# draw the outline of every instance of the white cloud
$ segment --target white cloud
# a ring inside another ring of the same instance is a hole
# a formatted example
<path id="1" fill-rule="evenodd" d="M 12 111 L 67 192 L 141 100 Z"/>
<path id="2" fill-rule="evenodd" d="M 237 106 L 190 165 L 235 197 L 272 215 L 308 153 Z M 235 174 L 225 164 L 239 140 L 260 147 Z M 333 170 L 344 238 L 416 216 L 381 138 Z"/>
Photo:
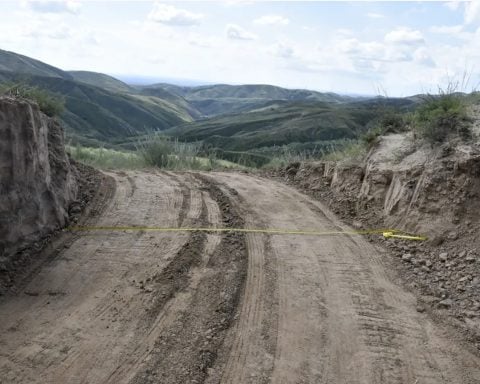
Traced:
<path id="1" fill-rule="evenodd" d="M 159 3 L 157 1 L 154 5 L 152 10 L 148 16 L 148 19 L 152 21 L 172 26 L 187 26 L 198 25 L 204 17 L 204 15 L 177 8 L 171 5 Z"/>
<path id="2" fill-rule="evenodd" d="M 420 45 L 426 42 L 421 32 L 417 30 L 413 30 L 409 28 L 398 28 L 386 34 L 384 40 L 388 43 L 408 45 Z"/>
<path id="3" fill-rule="evenodd" d="M 275 25 L 284 26 L 289 24 L 290 23 L 289 19 L 283 16 L 279 15 L 272 14 L 270 15 L 265 15 L 261 17 L 254 20 L 255 25 L 256 24 L 263 25 Z"/>
<path id="4" fill-rule="evenodd" d="M 283 58 L 288 59 L 293 57 L 294 55 L 294 49 L 290 46 L 283 43 L 278 43 L 273 46 L 269 50 L 274 56 Z"/>
<path id="5" fill-rule="evenodd" d="M 254 40 L 258 37 L 252 33 L 247 31 L 243 28 L 237 25 L 232 24 L 228 24 L 226 27 L 226 34 L 227 38 L 235 40 Z"/>
<path id="6" fill-rule="evenodd" d="M 373 12 L 369 12 L 368 14 L 367 12 L 367 17 L 374 19 L 380 19 L 386 17 L 382 14 Z"/>
<path id="7" fill-rule="evenodd" d="M 472 24 L 472 23 L 480 21 L 480 2 L 478 1 L 469 1 L 471 2 L 467 2 L 463 5 L 465 6 L 465 11 L 464 16 L 466 25 L 467 24 Z"/>
<path id="8" fill-rule="evenodd" d="M 228 0 L 223 2 L 222 3 L 222 4 L 228 7 L 239 6 L 243 6 L 252 5 L 256 2 L 249 0 Z"/>
<path id="9" fill-rule="evenodd" d="M 460 1 L 458 0 L 454 0 L 456 1 L 450 1 L 445 3 L 444 5 L 450 9 L 454 11 L 458 9 L 460 5 Z"/>
<path id="10" fill-rule="evenodd" d="M 457 25 L 453 26 L 432 26 L 429 30 L 433 33 L 441 34 L 456 35 L 460 34 L 463 30 L 463 26 L 461 25 Z"/>
<path id="11" fill-rule="evenodd" d="M 38 1 L 31 0 L 27 0 L 22 3 L 22 5 L 27 7 L 32 10 L 36 12 L 45 13 L 67 13 L 76 14 L 80 11 L 81 5 L 79 1 L 69 0 L 36 0 Z"/>
<path id="12" fill-rule="evenodd" d="M 433 60 L 431 56 L 423 46 L 415 51 L 413 57 L 415 62 L 421 65 L 427 66 L 428 67 L 435 67 L 436 65 L 435 61 Z"/>
<path id="13" fill-rule="evenodd" d="M 55 28 L 53 28 L 48 30 L 47 36 L 50 38 L 54 39 L 63 40 L 68 39 L 72 37 L 72 32 L 70 28 L 66 25 L 62 24 Z"/>

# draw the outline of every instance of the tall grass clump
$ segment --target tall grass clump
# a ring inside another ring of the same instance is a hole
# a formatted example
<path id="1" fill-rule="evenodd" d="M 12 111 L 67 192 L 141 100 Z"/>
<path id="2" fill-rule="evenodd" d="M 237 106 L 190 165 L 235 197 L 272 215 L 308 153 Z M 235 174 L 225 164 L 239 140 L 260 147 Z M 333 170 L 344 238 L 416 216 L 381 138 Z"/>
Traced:
<path id="1" fill-rule="evenodd" d="M 214 153 L 209 153 L 205 156 L 201 156 L 200 151 L 200 147 L 195 143 L 186 143 L 180 142 L 176 139 L 171 139 L 162 135 L 154 133 L 145 138 L 137 144 L 137 151 L 143 159 L 147 166 L 155 167 L 173 170 L 209 170 L 222 166 L 217 160 Z"/>
<path id="2" fill-rule="evenodd" d="M 51 93 L 43 89 L 22 83 L 16 84 L 6 84 L 0 85 L 0 94 L 12 97 L 30 100 L 38 104 L 40 110 L 48 116 L 52 117 L 60 115 L 63 111 L 65 102 L 61 96 Z"/>
<path id="3" fill-rule="evenodd" d="M 367 131 L 360 136 L 360 139 L 369 150 L 378 142 L 378 137 L 391 133 L 399 133 L 407 131 L 410 124 L 410 114 L 405 112 L 401 112 L 392 108 L 385 108 L 379 113 L 379 117 L 375 122 Z"/>
<path id="4" fill-rule="evenodd" d="M 470 130 L 471 120 L 467 112 L 467 104 L 462 94 L 452 93 L 443 93 L 439 95 L 430 95 L 426 96 L 423 102 L 417 109 L 414 115 L 414 124 L 415 132 L 422 138 L 432 143 L 439 143 L 444 142 L 450 135 L 457 135 L 463 138 L 468 138 L 470 135 Z"/>
<path id="5" fill-rule="evenodd" d="M 276 149 L 275 153 L 267 164 L 263 165 L 262 168 L 266 169 L 270 169 L 283 168 L 290 164 L 294 163 L 310 161 L 317 160 L 321 158 L 324 153 L 320 150 L 294 150 L 288 146 L 284 146 Z"/>
<path id="6" fill-rule="evenodd" d="M 322 160 L 349 163 L 358 163 L 362 162 L 366 155 L 368 151 L 368 147 L 363 140 L 353 140 L 346 143 L 340 148 L 333 148 L 332 151 L 322 157 Z"/>
<path id="7" fill-rule="evenodd" d="M 67 146 L 67 150 L 72 158 L 77 161 L 101 169 L 136 169 L 145 167 L 145 163 L 142 157 L 135 152 L 119 151 L 111 149 L 101 148 L 96 148 L 84 147 L 79 145 L 73 146 Z"/>

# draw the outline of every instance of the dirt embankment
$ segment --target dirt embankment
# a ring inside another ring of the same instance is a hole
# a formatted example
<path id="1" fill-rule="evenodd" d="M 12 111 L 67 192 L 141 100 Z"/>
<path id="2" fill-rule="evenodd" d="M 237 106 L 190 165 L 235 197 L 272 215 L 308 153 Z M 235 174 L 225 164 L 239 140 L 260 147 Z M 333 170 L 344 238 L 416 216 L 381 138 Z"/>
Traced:
<path id="1" fill-rule="evenodd" d="M 282 172 L 282 176 L 295 185 L 328 203 L 334 212 L 359 229 L 390 228 L 423 234 L 429 237 L 429 242 L 419 242 L 379 239 L 387 246 L 391 248 L 398 257 L 398 262 L 409 285 L 420 290 L 427 307 L 437 311 L 448 310 L 461 328 L 465 329 L 480 348 L 480 258 L 480 240 L 478 236 L 480 225 L 478 213 L 480 206 L 480 149 L 476 146 L 446 144 L 435 149 L 427 145 L 416 147 L 409 135 L 394 134 L 384 137 L 361 164 L 340 164 L 329 162 L 290 165 Z"/>
<path id="2" fill-rule="evenodd" d="M 24 100 L 2 97 L 0 101 L 0 293 L 12 285 L 18 271 L 24 271 L 31 262 L 37 252 L 45 246 L 54 232 L 68 224 L 69 220 L 80 213 L 89 197 L 93 195 L 99 173 L 80 165 L 76 167 L 71 163 L 65 151 L 64 133 L 63 129 L 56 120 L 48 117 L 40 111 L 37 105 Z"/>

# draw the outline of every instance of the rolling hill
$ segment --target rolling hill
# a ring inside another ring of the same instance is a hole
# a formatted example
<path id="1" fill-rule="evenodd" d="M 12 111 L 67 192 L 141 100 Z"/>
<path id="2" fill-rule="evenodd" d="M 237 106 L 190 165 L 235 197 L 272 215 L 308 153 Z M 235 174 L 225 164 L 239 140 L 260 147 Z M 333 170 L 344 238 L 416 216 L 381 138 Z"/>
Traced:
<path id="1" fill-rule="evenodd" d="M 113 92 L 119 92 L 128 93 L 137 92 L 134 88 L 119 80 L 111 76 L 104 74 L 95 72 L 85 71 L 67 71 L 72 76 L 73 80 L 87 84 L 99 87 Z"/>
<path id="2" fill-rule="evenodd" d="M 241 151 L 246 151 L 258 148 L 286 145 L 292 143 L 307 143 L 345 139 L 353 139 L 363 132 L 376 115 L 374 110 L 365 108 L 361 105 L 355 106 L 350 104 L 342 105 L 334 105 L 326 103 L 296 102 L 271 107 L 248 113 L 240 113 L 224 116 L 219 116 L 182 125 L 167 130 L 166 134 L 187 142 L 200 141 L 206 145 L 226 150 Z"/>
<path id="3" fill-rule="evenodd" d="M 59 69 L 29 57 L 0 49 L 0 71 L 14 73 L 18 75 L 25 75 L 44 76 L 68 79 L 72 79 L 71 75 Z"/>
<path id="4" fill-rule="evenodd" d="M 149 86 L 141 87 L 142 92 L 152 92 L 156 90 L 163 90 L 178 95 L 185 99 L 204 116 L 215 116 L 249 111 L 267 106 L 273 102 L 284 101 L 296 102 L 297 101 L 312 101 L 334 103 L 343 103 L 353 101 L 352 97 L 339 95 L 334 93 L 322 93 L 310 90 L 288 89 L 270 85 L 255 84 L 239 85 L 231 85 L 221 84 L 191 87 L 183 87 L 170 84 L 157 84 Z"/>
<path id="5" fill-rule="evenodd" d="M 163 130 L 179 124 L 191 121 L 198 116 L 198 112 L 179 96 L 163 91 L 163 98 L 155 96 L 142 95 L 134 88 L 110 76 L 93 72 L 79 71 L 66 72 L 39 61 L 14 53 L 0 50 L 0 82 L 23 83 L 44 89 L 62 98 L 65 102 L 65 109 L 60 117 L 66 128 L 68 138 L 86 145 L 101 145 L 105 143 L 114 144 L 117 140 L 152 131 Z"/>
<path id="6" fill-rule="evenodd" d="M 44 89 L 64 99 L 66 108 L 60 117 L 66 127 L 68 138 L 85 145 L 132 145 L 138 138 L 155 131 L 162 131 L 183 141 L 201 142 L 207 146 L 229 151 L 249 151 L 295 143 L 303 145 L 355 138 L 365 131 L 375 118 L 378 107 L 386 102 L 385 100 L 360 98 L 307 90 L 289 89 L 268 85 L 227 85 L 223 84 L 188 87 L 162 83 L 148 86 L 132 86 L 106 74 L 86 71 L 73 71 L 67 72 L 23 55 L 0 50 L 0 82 L 21 82 Z M 395 108 L 403 108 L 414 102 L 405 98 L 392 101 Z"/>

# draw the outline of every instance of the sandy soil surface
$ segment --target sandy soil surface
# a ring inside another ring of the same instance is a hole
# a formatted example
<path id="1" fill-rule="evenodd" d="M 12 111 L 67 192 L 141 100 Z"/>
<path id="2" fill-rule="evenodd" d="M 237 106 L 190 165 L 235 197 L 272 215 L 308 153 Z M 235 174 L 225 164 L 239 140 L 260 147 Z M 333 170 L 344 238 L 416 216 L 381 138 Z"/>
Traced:
<path id="1" fill-rule="evenodd" d="M 426 314 L 418 311 L 415 297 L 394 282 L 385 254 L 361 237 L 344 235 L 324 237 L 316 236 L 197 232 L 111 231 L 90 231 L 76 233 L 57 243 L 42 265 L 23 277 L 10 292 L 0 298 L 0 383 L 345 383 L 467 384 L 480 383 L 480 357 L 452 331 L 437 325 Z M 99 200 L 80 224 L 99 226 L 210 227 L 245 227 L 306 230 L 349 230 L 328 209 L 312 199 L 281 183 L 240 173 L 177 174 L 166 172 L 112 172 L 116 187 Z"/>

